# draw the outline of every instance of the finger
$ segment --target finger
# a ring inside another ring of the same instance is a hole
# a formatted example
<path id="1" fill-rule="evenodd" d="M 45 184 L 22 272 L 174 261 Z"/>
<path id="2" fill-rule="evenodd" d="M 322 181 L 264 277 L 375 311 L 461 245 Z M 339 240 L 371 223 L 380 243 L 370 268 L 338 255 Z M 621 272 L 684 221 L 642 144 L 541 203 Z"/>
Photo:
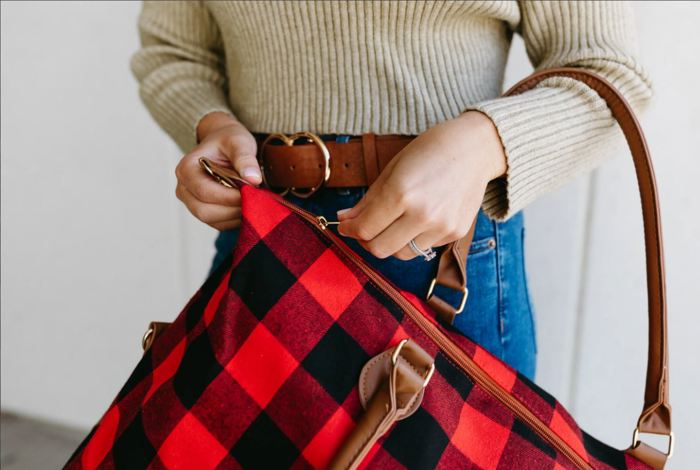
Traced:
<path id="1" fill-rule="evenodd" d="M 178 185 L 176 191 L 177 196 L 186 206 L 191 213 L 198 219 L 207 224 L 228 222 L 241 218 L 241 207 L 224 206 L 202 202 L 195 197 L 187 188 L 182 185 Z"/>
<path id="2" fill-rule="evenodd" d="M 471 222 L 466 222 L 466 225 L 461 225 L 451 226 L 447 224 L 440 228 L 428 230 L 414 237 L 417 247 L 423 251 L 427 251 L 431 248 L 440 247 L 463 238 L 467 233 L 471 226 Z M 409 245 L 410 239 L 405 246 L 395 253 L 394 256 L 403 260 L 408 260 L 420 255 L 414 252 Z"/>
<path id="3" fill-rule="evenodd" d="M 383 258 L 387 257 L 391 255 L 403 260 L 409 260 L 419 255 L 410 248 L 409 243 L 413 238 L 416 242 L 417 246 L 424 251 L 428 251 L 431 247 L 440 246 L 439 241 L 444 237 L 439 230 L 425 230 L 427 225 L 405 214 L 404 214 L 377 237 L 370 241 L 365 243 L 365 248 L 376 256 Z"/>
<path id="4" fill-rule="evenodd" d="M 341 221 L 353 218 L 361 212 L 367 204 L 370 198 L 367 197 L 366 193 L 353 207 L 342 209 L 337 212 L 337 220 Z"/>
<path id="5" fill-rule="evenodd" d="M 439 242 L 441 236 L 433 232 L 429 231 L 427 232 L 421 233 L 413 237 L 418 248 L 424 251 L 429 251 L 430 249 L 441 245 Z M 393 255 L 399 259 L 409 260 L 421 255 L 413 251 L 409 245 L 411 239 L 408 239 L 404 245 L 398 250 Z"/>
<path id="6" fill-rule="evenodd" d="M 374 182 L 369 187 L 366 193 L 356 205 L 350 208 L 344 209 L 337 211 L 337 220 L 340 221 L 353 218 L 360 214 L 368 204 L 376 197 L 381 197 L 382 189 L 384 186 L 384 182 L 391 173 L 391 167 L 395 164 L 398 159 L 394 157 L 382 171 Z"/>
<path id="7" fill-rule="evenodd" d="M 363 244 L 364 248 L 378 258 L 386 258 L 393 255 L 405 247 L 408 242 L 414 237 L 420 234 L 424 229 L 420 223 L 416 223 L 416 219 L 411 217 L 404 213 L 377 236 L 371 240 Z"/>
<path id="8" fill-rule="evenodd" d="M 459 217 L 450 218 L 449 220 L 456 223 L 449 223 L 443 226 L 439 237 L 433 241 L 433 246 L 441 246 L 458 240 L 466 236 L 475 220 L 474 217 L 467 217 L 457 216 Z M 461 214 L 470 214 L 475 212 L 473 210 L 465 209 L 458 212 Z"/>
<path id="9" fill-rule="evenodd" d="M 218 223 L 208 224 L 217 230 L 222 231 L 230 230 L 236 228 L 240 227 L 241 223 L 241 219 L 237 219 L 231 221 Z"/>
<path id="10" fill-rule="evenodd" d="M 214 180 L 207 174 L 201 171 L 198 172 L 185 180 L 183 184 L 192 195 L 201 202 L 231 207 L 236 207 L 241 205 L 241 198 L 240 191 L 236 188 L 232 188 L 226 187 Z"/>
<path id="11" fill-rule="evenodd" d="M 358 215 L 354 217 L 342 220 L 338 226 L 339 234 L 366 241 L 371 240 L 383 231 L 398 218 L 401 216 L 404 211 L 402 205 L 393 203 L 388 197 L 374 197 L 365 204 Z"/>
<path id="12" fill-rule="evenodd" d="M 388 172 L 383 172 L 372 184 L 360 200 L 355 206 L 337 211 L 337 220 L 340 221 L 353 218 L 360 214 L 369 203 L 376 197 L 381 197 L 380 195 L 382 187 L 382 182 L 385 178 L 381 175 L 386 175 Z"/>
<path id="13" fill-rule="evenodd" d="M 257 151 L 257 143 L 252 135 L 246 131 L 234 132 L 224 139 L 220 149 L 229 160 L 237 172 L 247 181 L 255 185 L 260 184 L 262 180 L 261 172 L 258 161 L 256 157 Z"/>
<path id="14" fill-rule="evenodd" d="M 179 184 L 184 186 L 201 201 L 216 204 L 232 206 L 240 205 L 240 191 L 236 188 L 228 188 L 216 181 L 202 169 L 199 163 L 199 156 L 203 153 L 209 155 L 215 152 L 215 150 L 201 150 L 194 154 L 190 154 L 184 157 L 177 166 L 175 170 L 176 177 Z M 220 160 L 221 156 L 217 155 L 220 158 L 212 157 L 209 158 Z M 225 165 L 229 165 L 227 160 Z M 216 164 L 220 164 L 218 160 Z"/>

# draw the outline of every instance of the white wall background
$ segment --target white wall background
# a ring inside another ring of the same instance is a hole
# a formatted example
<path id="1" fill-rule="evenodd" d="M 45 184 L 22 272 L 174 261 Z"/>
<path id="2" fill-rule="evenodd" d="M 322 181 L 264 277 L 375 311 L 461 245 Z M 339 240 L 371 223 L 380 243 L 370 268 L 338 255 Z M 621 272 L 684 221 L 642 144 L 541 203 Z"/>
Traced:
<path id="1" fill-rule="evenodd" d="M 138 98 L 136 84 L 128 69 L 129 57 L 138 46 L 136 20 L 140 4 L 128 2 L 62 3 L 2 3 L 1 148 L 2 408 L 87 428 L 95 423 L 140 357 L 140 336 L 150 319 L 171 320 L 203 280 L 212 254 L 213 231 L 193 219 L 174 197 L 174 167 L 180 154 L 150 118 Z M 537 315 L 540 350 L 538 381 L 568 406 L 583 428 L 617 447 L 626 447 L 641 406 L 646 344 L 646 320 L 641 223 L 631 162 L 623 149 L 617 159 L 527 208 L 528 266 Z M 655 160 L 664 220 L 669 298 L 672 400 L 678 448 L 669 468 L 691 468 L 699 456 L 695 422 L 700 421 L 699 314 L 697 293 L 700 228 L 697 180 L 700 176 L 700 91 L 694 79 L 700 72 L 699 4 L 643 2 L 635 4 L 642 57 L 654 80 L 656 95 L 652 108 L 641 117 Z M 507 76 L 509 85 L 530 71 L 520 41 L 516 39 Z"/>

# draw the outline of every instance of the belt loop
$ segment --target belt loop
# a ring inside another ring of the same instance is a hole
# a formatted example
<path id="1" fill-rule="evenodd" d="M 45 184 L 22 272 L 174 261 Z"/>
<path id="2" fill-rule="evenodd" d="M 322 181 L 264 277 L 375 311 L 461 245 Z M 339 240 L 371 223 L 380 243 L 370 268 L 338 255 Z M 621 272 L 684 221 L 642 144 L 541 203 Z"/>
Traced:
<path id="1" fill-rule="evenodd" d="M 366 177 L 368 186 L 375 181 L 379 174 L 379 164 L 376 149 L 376 135 L 373 133 L 362 133 L 362 147 L 365 170 Z"/>

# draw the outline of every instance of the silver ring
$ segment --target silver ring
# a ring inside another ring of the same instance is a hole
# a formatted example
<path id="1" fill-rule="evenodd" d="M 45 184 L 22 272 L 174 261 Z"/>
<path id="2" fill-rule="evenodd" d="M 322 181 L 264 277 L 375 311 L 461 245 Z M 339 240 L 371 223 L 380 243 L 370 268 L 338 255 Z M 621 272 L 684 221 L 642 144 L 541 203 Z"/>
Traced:
<path id="1" fill-rule="evenodd" d="M 415 254 L 423 256 L 425 261 L 429 261 L 435 258 L 436 254 L 435 250 L 431 247 L 426 250 L 422 250 L 416 245 L 415 239 L 411 239 L 408 244 L 411 249 Z"/>

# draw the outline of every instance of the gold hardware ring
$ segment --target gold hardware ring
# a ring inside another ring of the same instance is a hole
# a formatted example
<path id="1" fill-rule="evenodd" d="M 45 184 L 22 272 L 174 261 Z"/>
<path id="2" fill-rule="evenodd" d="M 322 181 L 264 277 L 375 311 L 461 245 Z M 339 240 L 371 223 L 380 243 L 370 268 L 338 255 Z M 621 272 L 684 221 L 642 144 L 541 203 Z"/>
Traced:
<path id="1" fill-rule="evenodd" d="M 264 184 L 269 188 L 271 186 L 267 183 L 263 158 L 263 150 L 268 142 L 276 139 L 281 141 L 287 146 L 293 146 L 295 141 L 303 136 L 310 142 L 315 144 L 321 152 L 323 158 L 324 170 L 322 179 L 318 184 L 307 191 L 302 192 L 293 187 L 286 188 L 278 194 L 283 196 L 289 192 L 298 197 L 307 198 L 314 193 L 329 180 L 331 172 L 330 167 L 330 153 L 327 147 L 321 138 L 317 135 L 307 131 L 303 131 L 288 136 L 281 133 L 273 133 L 269 134 L 260 146 L 259 151 L 258 159 Z"/>
<path id="2" fill-rule="evenodd" d="M 391 359 L 392 365 L 395 367 L 398 361 L 398 357 L 400 352 L 403 347 L 409 340 L 408 338 L 403 338 L 395 348 L 392 354 Z M 426 387 L 433 375 L 435 371 L 435 366 L 434 361 L 430 367 L 424 378 L 422 386 L 424 388 Z"/>
<path id="3" fill-rule="evenodd" d="M 463 311 L 465 307 L 468 294 L 468 290 L 465 285 L 462 289 L 462 297 L 459 306 L 455 312 L 455 314 L 459 314 Z M 428 292 L 426 296 L 426 300 L 430 299 L 433 294 L 434 288 L 437 282 L 437 278 L 433 278 L 429 287 Z"/>
<path id="4" fill-rule="evenodd" d="M 147 331 L 144 334 L 142 338 L 142 348 L 145 352 L 149 345 L 149 341 L 155 332 L 153 327 L 149 327 Z"/>

